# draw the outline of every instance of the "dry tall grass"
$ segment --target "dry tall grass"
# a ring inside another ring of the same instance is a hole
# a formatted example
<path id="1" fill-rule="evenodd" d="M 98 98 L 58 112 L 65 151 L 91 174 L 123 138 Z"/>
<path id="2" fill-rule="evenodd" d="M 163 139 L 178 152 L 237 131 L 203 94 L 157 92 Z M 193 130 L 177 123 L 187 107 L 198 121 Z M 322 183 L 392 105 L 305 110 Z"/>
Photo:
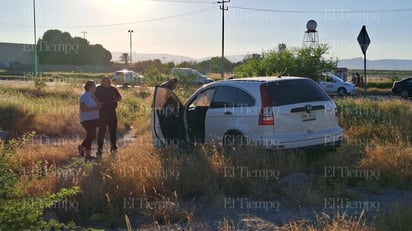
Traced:
<path id="1" fill-rule="evenodd" d="M 3 122 L 0 126 L 4 127 L 10 124 L 15 124 L 10 131 L 12 134 L 21 135 L 25 132 L 36 131 L 38 134 L 54 136 L 63 136 L 67 135 L 78 134 L 82 129 L 78 122 L 78 99 L 81 93 L 81 88 L 71 88 L 68 86 L 59 86 L 54 88 L 48 87 L 41 90 L 36 90 L 31 87 L 21 87 L 17 86 L 8 87 L 1 84 L 0 88 L 2 91 L 0 101 L 0 110 L 4 111 L 1 116 Z"/>
<path id="2" fill-rule="evenodd" d="M 379 181 L 382 186 L 393 186 L 401 188 L 411 188 L 411 178 L 412 154 L 411 150 L 412 124 L 409 119 L 412 115 L 412 107 L 409 102 L 402 100 L 390 100 L 376 101 L 364 99 L 346 99 L 336 101 L 341 108 L 340 122 L 345 130 L 346 136 L 351 144 L 357 146 L 362 154 L 354 164 L 354 168 L 367 169 L 376 171 L 380 174 Z"/>
<path id="3" fill-rule="evenodd" d="M 26 131 L 36 130 L 38 134 L 63 137 L 67 139 L 67 143 L 56 145 L 34 143 L 22 148 L 14 159 L 25 166 L 22 175 L 22 187 L 33 195 L 37 195 L 73 185 L 80 185 L 83 191 L 77 198 L 80 206 L 78 211 L 64 214 L 67 219 L 74 219 L 80 223 L 87 224 L 91 222 L 104 223 L 109 226 L 120 227 L 124 225 L 124 217 L 127 216 L 132 224 L 155 223 L 170 224 L 176 222 L 192 223 L 196 216 L 196 207 L 185 206 L 183 202 L 200 201 L 218 209 L 225 209 L 224 202 L 226 198 L 248 197 L 257 200 L 279 200 L 287 205 L 319 206 L 324 197 L 346 195 L 346 187 L 365 184 L 365 179 L 325 178 L 325 168 L 332 166 L 343 166 L 355 169 L 370 169 L 379 171 L 380 176 L 378 180 L 380 187 L 393 186 L 404 188 L 411 188 L 411 150 L 412 124 L 408 120 L 412 115 L 411 105 L 404 100 L 384 101 L 345 98 L 336 100 L 340 110 L 339 123 L 344 129 L 347 143 L 333 152 L 279 151 L 268 151 L 255 147 L 247 147 L 230 152 L 225 152 L 222 147 L 210 145 L 198 145 L 188 149 L 169 147 L 165 149 L 156 149 L 152 146 L 149 125 L 150 105 L 153 95 L 140 93 L 133 89 L 121 89 L 123 97 L 118 109 L 120 130 L 124 133 L 132 126 L 137 137 L 136 141 L 122 143 L 122 147 L 116 154 L 105 156 L 102 161 L 84 165 L 77 156 L 76 145 L 84 132 L 77 120 L 77 101 L 82 91 L 81 88 L 74 90 L 67 86 L 60 86 L 53 89 L 45 89 L 37 93 L 31 88 L 1 86 L 0 110 L 16 113 L 18 121 L 25 121 L 23 127 L 17 123 L 13 124 L 16 134 Z M 338 216 L 327 223 L 315 223 L 299 222 L 291 225 L 295 228 L 318 230 L 340 227 L 363 227 L 359 221 Z M 285 190 L 281 184 L 279 179 L 297 172 L 313 174 L 318 180 L 296 189 Z M 264 172 L 273 174 L 256 176 L 246 175 L 247 171 Z M 222 227 L 232 230 L 233 226 L 228 223 Z"/>
<path id="4" fill-rule="evenodd" d="M 408 146 L 409 145 L 396 146 L 389 144 L 388 145 L 382 144 L 377 145 L 367 149 L 365 157 L 361 159 L 358 163 L 359 169 L 373 169 L 379 171 L 380 183 L 385 186 L 392 186 L 400 188 L 411 188 L 412 184 L 412 147 Z"/>

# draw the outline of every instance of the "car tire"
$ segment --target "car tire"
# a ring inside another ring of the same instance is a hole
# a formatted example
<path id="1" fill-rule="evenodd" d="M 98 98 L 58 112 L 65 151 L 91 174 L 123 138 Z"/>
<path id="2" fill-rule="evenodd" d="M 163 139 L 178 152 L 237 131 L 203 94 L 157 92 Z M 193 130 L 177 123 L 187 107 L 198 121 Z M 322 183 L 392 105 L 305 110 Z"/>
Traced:
<path id="1" fill-rule="evenodd" d="M 400 94 L 402 98 L 403 98 L 407 99 L 409 95 L 409 94 L 408 90 L 404 89 L 405 90 L 402 90 Z"/>
<path id="2" fill-rule="evenodd" d="M 225 134 L 222 141 L 223 145 L 223 147 L 227 150 L 235 150 L 239 147 L 244 146 L 246 143 L 245 137 L 240 133 L 238 132 L 231 132 Z"/>
<path id="3" fill-rule="evenodd" d="M 341 87 L 342 88 L 339 88 L 337 92 L 339 96 L 343 96 L 347 94 L 347 92 L 345 88 Z"/>

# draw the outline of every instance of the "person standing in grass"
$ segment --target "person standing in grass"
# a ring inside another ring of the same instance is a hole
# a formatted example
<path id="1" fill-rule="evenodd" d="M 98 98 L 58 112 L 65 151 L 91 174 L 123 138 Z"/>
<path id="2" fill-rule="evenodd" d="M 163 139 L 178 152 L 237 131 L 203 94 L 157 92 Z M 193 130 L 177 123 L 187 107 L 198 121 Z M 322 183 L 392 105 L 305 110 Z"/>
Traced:
<path id="1" fill-rule="evenodd" d="M 117 149 L 116 141 L 117 143 L 117 135 L 116 135 L 118 119 L 117 120 L 116 109 L 118 103 L 122 98 L 117 88 L 111 85 L 111 81 L 109 77 L 106 76 L 101 79 L 101 83 L 96 89 L 96 95 L 98 99 L 102 102 L 102 106 L 99 111 L 99 119 L 98 128 L 97 143 L 98 145 L 97 156 L 101 157 L 103 150 L 104 140 L 107 126 L 109 131 L 111 146 L 110 151 L 114 153 Z"/>
<path id="2" fill-rule="evenodd" d="M 92 143 L 96 137 L 96 129 L 98 124 L 99 114 L 99 109 L 101 105 L 95 94 L 96 89 L 96 85 L 94 81 L 90 80 L 85 83 L 84 87 L 85 91 L 81 96 L 79 101 L 80 107 L 80 122 L 86 132 L 86 136 L 83 141 L 78 147 L 79 153 L 82 156 L 84 156 L 86 161 L 89 160 L 96 158 L 91 156 L 91 149 Z"/>

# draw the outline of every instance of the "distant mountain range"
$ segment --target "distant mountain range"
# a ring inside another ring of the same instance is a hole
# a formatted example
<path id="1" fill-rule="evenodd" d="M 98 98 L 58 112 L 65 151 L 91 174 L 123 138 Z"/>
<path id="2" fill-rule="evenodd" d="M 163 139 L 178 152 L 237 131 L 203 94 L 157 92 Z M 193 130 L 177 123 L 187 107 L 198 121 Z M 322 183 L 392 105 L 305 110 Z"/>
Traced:
<path id="1" fill-rule="evenodd" d="M 133 55 L 133 62 L 138 61 L 152 60 L 157 59 L 162 60 L 160 61 L 164 63 L 171 62 L 177 63 L 186 62 L 200 62 L 209 59 L 213 57 L 205 57 L 198 59 L 186 56 L 176 55 L 163 53 L 153 54 L 149 54 L 139 53 Z M 231 55 L 225 57 L 232 62 L 237 62 L 242 61 L 244 55 Z M 111 52 L 112 54 L 112 61 L 116 62 L 120 62 L 120 56 L 125 52 Z"/>
<path id="2" fill-rule="evenodd" d="M 389 59 L 369 60 L 367 59 L 366 63 L 366 67 L 367 69 L 378 70 L 412 70 L 412 60 L 400 59 Z M 346 67 L 349 69 L 363 69 L 364 67 L 364 63 L 363 58 L 355 58 L 351 59 L 343 59 L 338 61 L 338 67 Z"/>
<path id="3" fill-rule="evenodd" d="M 377 60 L 367 60 L 366 65 L 366 69 L 379 70 L 412 70 L 412 60 L 406 59 L 381 59 Z M 133 62 L 139 61 L 159 59 L 162 63 L 172 62 L 176 63 L 187 62 L 200 62 L 204 60 L 210 59 L 212 57 L 206 57 L 197 59 L 190 57 L 163 53 L 155 54 L 144 54 L 140 53 L 133 56 Z M 354 58 L 350 59 L 346 59 L 338 60 L 338 67 L 345 67 L 349 69 L 363 69 L 363 58 Z M 229 55 L 225 57 L 232 62 L 235 63 L 243 60 L 244 55 Z M 123 52 L 112 52 L 112 61 L 120 62 L 120 57 Z"/>
<path id="4" fill-rule="evenodd" d="M 133 55 L 132 60 L 133 62 L 151 60 L 159 59 L 162 63 L 172 62 L 176 63 L 180 63 L 185 61 L 190 62 L 198 61 L 194 58 L 184 56 L 168 54 L 163 53 L 151 54 L 138 53 Z M 112 54 L 112 61 L 116 62 L 120 62 L 120 59 L 121 55 L 125 52 L 111 52 Z"/>

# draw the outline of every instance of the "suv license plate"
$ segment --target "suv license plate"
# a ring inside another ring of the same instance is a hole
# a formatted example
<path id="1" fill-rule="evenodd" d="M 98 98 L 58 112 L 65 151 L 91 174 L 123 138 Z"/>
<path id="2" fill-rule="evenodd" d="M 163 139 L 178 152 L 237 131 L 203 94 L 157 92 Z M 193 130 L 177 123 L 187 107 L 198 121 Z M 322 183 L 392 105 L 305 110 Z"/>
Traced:
<path id="1" fill-rule="evenodd" d="M 301 117 L 302 121 L 307 121 L 316 120 L 316 114 L 314 112 L 306 113 L 307 112 L 303 113 L 302 112 Z"/>

